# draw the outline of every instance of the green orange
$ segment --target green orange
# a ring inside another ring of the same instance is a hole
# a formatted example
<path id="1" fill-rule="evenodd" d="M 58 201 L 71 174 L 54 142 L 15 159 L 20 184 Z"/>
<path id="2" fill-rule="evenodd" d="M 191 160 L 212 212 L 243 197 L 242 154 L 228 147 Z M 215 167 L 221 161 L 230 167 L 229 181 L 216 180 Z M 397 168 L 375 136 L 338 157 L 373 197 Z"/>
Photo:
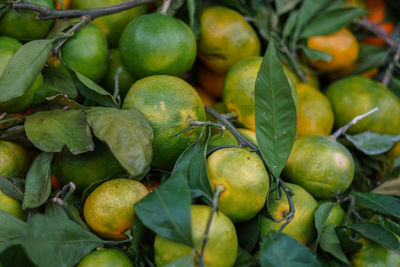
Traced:
<path id="1" fill-rule="evenodd" d="M 105 267 L 133 267 L 133 265 L 129 258 L 125 254 L 119 250 L 115 249 L 98 249 L 88 254 L 78 263 L 77 267 L 100 267 L 98 266 Z"/>
<path id="2" fill-rule="evenodd" d="M 13 198 L 3 193 L 1 189 L 0 191 L 0 210 L 5 211 L 9 213 L 22 220 L 24 220 L 26 216 L 25 215 L 22 209 L 22 206 L 20 201 Z"/>
<path id="3" fill-rule="evenodd" d="M 10 7 L 0 19 L 0 35 L 9 36 L 22 41 L 26 41 L 43 38 L 46 36 L 53 24 L 53 20 L 40 20 L 36 19 L 38 13 L 34 11 L 26 10 L 16 10 Z M 50 8 L 54 8 L 54 0 L 30 0 L 29 2 L 33 4 L 44 6 Z"/>
<path id="4" fill-rule="evenodd" d="M 337 226 L 341 225 L 345 215 L 345 213 L 343 209 L 340 205 L 339 203 L 335 203 L 330 212 L 327 219 L 326 220 L 324 226 L 326 226 L 330 224 L 334 224 L 332 225 Z M 333 201 L 331 200 L 317 200 L 318 206 L 319 206 L 325 203 L 333 203 Z"/>
<path id="5" fill-rule="evenodd" d="M 237 234 L 234 226 L 230 219 L 221 212 L 216 212 L 213 217 L 209 231 L 207 245 L 206 243 L 204 254 L 204 266 L 211 267 L 232 267 L 236 261 L 238 246 Z M 191 253 L 193 249 L 189 246 L 168 240 L 158 235 L 157 234 L 154 244 L 154 257 L 157 266 L 164 266 L 171 262 L 172 262 Z M 191 205 L 191 231 L 193 243 L 197 246 L 199 253 L 201 249 L 201 244 L 207 225 L 208 220 L 211 213 L 211 207 L 203 205 Z"/>
<path id="6" fill-rule="evenodd" d="M 216 134 L 212 136 L 209 142 L 209 145 L 216 146 L 238 146 L 239 144 L 235 137 L 233 135 L 230 131 L 224 131 L 223 134 L 221 133 Z M 244 128 L 237 128 L 238 131 L 245 137 L 254 144 L 256 144 L 257 146 L 257 142 L 255 132 L 252 131 Z"/>
<path id="7" fill-rule="evenodd" d="M 222 148 L 212 153 L 207 159 L 207 172 L 211 187 L 216 190 L 217 186 L 222 186 L 223 190 L 218 199 L 218 208 L 234 222 L 241 222 L 250 220 L 264 207 L 269 186 L 269 176 L 267 171 L 264 166 L 263 161 L 254 153 L 242 148 Z"/>
<path id="8" fill-rule="evenodd" d="M 379 83 L 368 78 L 360 76 L 352 76 L 339 80 L 331 85 L 326 92 L 326 94 L 331 103 L 335 116 L 335 126 L 338 128 L 343 126 L 357 116 L 365 113 L 377 107 L 378 111 L 364 118 L 350 128 L 347 132 L 351 134 L 355 134 L 370 130 L 371 131 L 382 134 L 390 134 L 395 135 L 400 134 L 400 101 L 398 97 L 386 87 Z"/>
<path id="9" fill-rule="evenodd" d="M 105 182 L 98 187 L 88 196 L 85 202 L 83 212 L 85 220 L 91 230 L 99 236 L 106 239 L 121 240 L 129 238 L 125 233 L 127 230 L 131 230 L 135 213 L 134 209 L 134 205 L 148 194 L 148 191 L 144 185 L 136 181 L 128 179 L 116 179 Z"/>
<path id="10" fill-rule="evenodd" d="M 283 171 L 284 177 L 289 181 L 300 185 L 315 197 L 322 198 L 330 198 L 345 192 L 352 182 L 354 175 L 354 162 L 351 154 L 343 145 L 327 137 L 316 135 L 309 135 L 301 137 L 295 141 L 288 160 Z"/>
<path id="11" fill-rule="evenodd" d="M 24 178 L 30 164 L 29 156 L 24 148 L 18 144 L 12 142 L 0 140 L 0 176 L 7 177 L 17 177 Z"/>
<path id="12" fill-rule="evenodd" d="M 97 83 L 101 81 L 107 70 L 108 54 L 109 52 L 106 38 L 103 32 L 96 26 L 92 24 L 88 24 L 67 41 L 61 48 L 62 57 L 67 66 L 79 72 Z"/>
<path id="13" fill-rule="evenodd" d="M 185 149 L 199 138 L 201 131 L 200 127 L 180 133 L 179 132 L 189 127 L 189 120 L 205 121 L 205 113 L 202 101 L 192 86 L 183 80 L 177 77 L 165 75 L 155 75 L 138 80 L 130 89 L 126 97 L 123 105 L 123 109 L 136 109 L 143 113 L 149 121 L 154 131 L 153 152 L 153 157 L 152 166 L 156 168 L 169 169 L 171 170 L 176 160 Z"/>
<path id="14" fill-rule="evenodd" d="M 199 57 L 209 68 L 215 72 L 223 74 L 227 72 L 231 66 L 241 59 L 251 56 L 259 56 L 260 52 L 260 42 L 256 33 L 254 30 L 241 14 L 229 8 L 216 6 L 212 6 L 202 9 L 200 16 L 200 33 L 198 43 L 198 53 Z"/>
<path id="15" fill-rule="evenodd" d="M 123 11 L 118 13 L 100 17 L 95 19 L 93 22 L 96 26 L 100 28 L 106 36 L 108 40 L 110 47 L 118 47 L 119 40 L 123 30 L 130 21 L 143 14 L 147 11 L 147 5 L 140 5 L 140 6 Z M 119 4 L 126 2 L 128 0 L 73 0 L 71 4 L 73 9 L 81 9 L 102 8 Z"/>
<path id="16" fill-rule="evenodd" d="M 295 208 L 294 218 L 283 230 L 282 232 L 294 238 L 305 245 L 310 243 L 313 239 L 315 235 L 314 218 L 314 213 L 318 205 L 315 199 L 304 189 L 302 187 L 295 184 L 286 183 L 287 186 L 294 191 L 293 200 Z M 277 200 L 276 191 L 270 193 L 269 204 L 269 212 L 276 220 L 282 219 L 288 215 L 290 210 L 288 201 L 286 195 L 282 192 L 282 198 Z M 260 224 L 260 241 L 271 231 L 279 231 L 284 222 L 276 222 L 268 218 L 262 216 Z"/>
<path id="17" fill-rule="evenodd" d="M 142 77 L 160 74 L 179 75 L 191 69 L 196 57 L 196 43 L 195 38 L 190 28 L 180 20 L 176 18 L 156 13 L 141 16 L 133 20 L 127 25 L 122 34 L 119 45 L 121 58 L 129 71 L 136 77 Z"/>

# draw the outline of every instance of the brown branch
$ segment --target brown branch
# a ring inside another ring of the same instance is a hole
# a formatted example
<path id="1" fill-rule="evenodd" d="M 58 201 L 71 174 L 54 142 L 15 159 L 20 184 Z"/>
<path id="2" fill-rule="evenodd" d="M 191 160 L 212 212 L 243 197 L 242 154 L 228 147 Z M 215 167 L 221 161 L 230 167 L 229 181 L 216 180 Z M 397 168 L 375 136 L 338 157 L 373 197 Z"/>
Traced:
<path id="1" fill-rule="evenodd" d="M 373 33 L 377 36 L 379 37 L 386 43 L 390 46 L 392 47 L 397 45 L 393 39 L 383 30 L 379 27 L 379 25 L 373 23 L 365 17 L 362 19 L 361 19 L 354 21 L 355 24 L 361 26 L 366 29 Z"/>

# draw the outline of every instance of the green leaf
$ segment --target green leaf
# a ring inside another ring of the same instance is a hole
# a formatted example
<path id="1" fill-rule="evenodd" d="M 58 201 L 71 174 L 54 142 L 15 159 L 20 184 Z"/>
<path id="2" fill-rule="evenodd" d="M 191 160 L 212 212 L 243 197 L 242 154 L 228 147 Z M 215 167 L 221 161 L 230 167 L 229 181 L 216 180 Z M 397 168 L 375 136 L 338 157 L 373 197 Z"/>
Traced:
<path id="1" fill-rule="evenodd" d="M 342 249 L 334 227 L 333 224 L 328 224 L 324 229 L 321 236 L 320 241 L 319 243 L 321 248 L 325 251 L 333 255 L 334 257 L 347 264 L 350 265 Z"/>
<path id="2" fill-rule="evenodd" d="M 187 1 L 188 15 L 189 13 L 190 26 L 194 35 L 196 35 L 195 36 L 197 40 L 200 33 L 200 19 L 201 1 L 199 0 L 189 0 Z"/>
<path id="3" fill-rule="evenodd" d="M 9 247 L 18 244 L 22 243 L 23 239 L 25 235 L 26 227 L 26 223 L 7 212 L 0 210 L 0 253 Z"/>
<path id="4" fill-rule="evenodd" d="M 88 78 L 77 71 L 71 69 L 71 74 L 73 77 L 75 85 L 78 90 L 86 99 L 103 106 L 117 108 L 119 108 L 119 106 L 111 94 L 100 86 Z"/>
<path id="5" fill-rule="evenodd" d="M 194 253 L 191 253 L 177 260 L 167 264 L 165 267 L 193 267 L 195 266 L 193 262 L 194 257 Z"/>
<path id="6" fill-rule="evenodd" d="M 46 205 L 44 214 L 47 216 L 59 217 L 63 217 L 64 218 L 69 219 L 68 215 L 62 207 L 56 203 L 52 202 L 50 202 Z"/>
<path id="7" fill-rule="evenodd" d="M 285 39 L 290 36 L 293 32 L 296 26 L 297 21 L 298 17 L 299 11 L 295 10 L 295 11 L 290 12 L 289 16 L 285 23 L 282 34 L 283 39 Z"/>
<path id="8" fill-rule="evenodd" d="M 362 247 L 362 243 L 358 241 L 353 238 L 351 232 L 353 231 L 348 230 L 347 227 L 337 227 L 336 230 L 337 235 L 340 242 L 340 244 L 345 253 L 350 253 L 358 251 Z"/>
<path id="9" fill-rule="evenodd" d="M 0 256 L 0 266 L 4 266 L 23 267 L 34 267 L 37 266 L 33 264 L 26 254 L 25 250 L 23 249 L 21 245 L 17 245 L 7 248 Z"/>
<path id="10" fill-rule="evenodd" d="M 275 0 L 275 4 L 277 12 L 280 15 L 285 13 L 295 8 L 296 6 L 300 1 L 301 0 Z"/>
<path id="11" fill-rule="evenodd" d="M 7 177 L 0 176 L 0 190 L 5 194 L 18 200 L 23 201 L 24 197 L 24 188 L 25 180 L 21 178 Z"/>
<path id="12" fill-rule="evenodd" d="M 25 125 L 26 134 L 29 140 L 38 148 L 46 152 L 60 152 L 65 144 L 73 154 L 77 154 L 94 150 L 94 145 L 90 130 L 83 112 L 79 110 L 54 110 L 52 111 L 46 111 L 38 112 L 26 118 Z"/>
<path id="13" fill-rule="evenodd" d="M 296 136 L 296 108 L 291 94 L 291 90 L 290 86 L 276 52 L 274 42 L 269 42 L 268 48 L 260 68 L 255 85 L 255 120 L 257 141 L 263 157 L 269 169 L 275 178 L 279 178 L 288 158 Z"/>
<path id="14" fill-rule="evenodd" d="M 279 267 L 283 266 L 288 267 L 298 267 L 305 266 L 303 267 L 321 266 L 316 257 L 307 247 L 303 245 L 293 238 L 285 234 L 277 232 L 272 232 L 263 239 L 261 246 L 260 259 L 261 267 Z"/>
<path id="15" fill-rule="evenodd" d="M 362 133 L 354 135 L 345 134 L 346 139 L 352 143 L 357 149 L 361 151 L 367 155 L 377 155 L 382 154 L 390 150 L 396 142 L 400 141 L 400 135 L 393 135 L 379 134 L 371 131 L 367 131 Z"/>
<path id="16" fill-rule="evenodd" d="M 67 95 L 57 94 L 57 95 L 49 97 L 47 97 L 47 100 L 51 103 L 58 104 L 60 105 L 69 107 L 71 109 L 89 109 L 89 108 L 82 105 L 73 100 L 69 99 Z"/>
<path id="17" fill-rule="evenodd" d="M 77 224 L 68 219 L 61 217 L 53 217 L 45 216 L 41 214 L 36 214 L 31 220 L 28 226 L 27 232 L 27 236 L 22 244 L 31 260 L 40 267 L 67 266 L 73 266 L 78 263 L 80 259 L 92 250 L 103 243 L 103 241 L 95 235 L 90 232 L 85 230 Z"/>
<path id="18" fill-rule="evenodd" d="M 250 252 L 254 249 L 257 244 L 259 237 L 260 229 L 260 225 L 261 215 L 256 215 L 255 217 L 250 220 L 250 221 L 237 224 L 236 225 L 237 232 L 239 244 L 242 248 L 249 252 Z"/>
<path id="19" fill-rule="evenodd" d="M 53 157 L 53 153 L 42 152 L 34 161 L 30 167 L 26 177 L 25 190 L 25 194 L 22 206 L 23 209 L 34 208 L 41 206 L 49 197 L 51 190 L 51 182 L 50 178 L 51 174 L 51 165 Z"/>
<path id="20" fill-rule="evenodd" d="M 400 236 L 400 225 L 397 223 L 388 218 L 385 218 L 385 223 L 384 227 L 386 228 L 397 235 Z"/>
<path id="21" fill-rule="evenodd" d="M 0 102 L 5 102 L 23 95 L 30 87 L 41 71 L 47 59 L 52 47 L 53 39 L 45 39 L 43 40 L 35 40 L 27 43 L 17 50 L 6 67 L 0 79 Z"/>
<path id="22" fill-rule="evenodd" d="M 325 52 L 313 49 L 311 49 L 307 47 L 302 45 L 301 48 L 307 58 L 312 59 L 310 60 L 315 61 L 322 60 L 328 62 L 332 59 L 332 56 L 329 54 Z"/>
<path id="23" fill-rule="evenodd" d="M 391 196 L 379 194 L 370 193 L 366 193 L 357 192 L 352 194 L 357 198 L 358 202 L 359 201 L 371 209 L 372 209 L 379 212 L 396 217 L 400 219 L 400 200 L 397 198 Z"/>
<path id="24" fill-rule="evenodd" d="M 44 84 L 46 86 L 48 86 L 54 89 L 59 94 L 67 95 L 70 98 L 76 98 L 78 95 L 77 89 L 76 89 L 73 81 L 70 75 L 59 69 L 53 68 L 46 68 L 43 70 Z"/>
<path id="25" fill-rule="evenodd" d="M 86 111 L 87 116 L 87 120 L 93 131 L 96 137 L 105 142 L 123 167 L 133 176 L 137 176 L 144 172 L 149 167 L 152 160 L 153 152 L 152 147 L 153 131 L 149 123 L 143 114 L 136 110 L 121 110 L 110 108 L 93 108 Z"/>
<path id="26" fill-rule="evenodd" d="M 380 67 L 384 65 L 389 55 L 389 50 L 383 47 L 379 46 L 370 45 L 364 44 L 360 44 L 359 47 L 359 53 L 357 61 L 359 62 L 358 66 L 357 67 L 352 73 L 353 74 L 361 74 L 361 73 L 372 69 L 376 67 Z"/>
<path id="27" fill-rule="evenodd" d="M 278 26 L 278 17 L 277 15 L 272 8 L 265 6 L 261 6 L 258 10 L 256 14 L 253 19 L 253 23 L 255 24 L 258 29 L 259 33 L 265 40 L 269 40 L 271 37 L 271 32 L 273 32 Z"/>
<path id="28" fill-rule="evenodd" d="M 318 243 L 320 238 L 327 219 L 328 219 L 330 213 L 332 209 L 335 205 L 335 203 L 329 202 L 319 205 L 318 207 L 314 214 L 314 221 L 317 232 L 317 236 L 315 241 L 313 245 L 314 251 L 316 251 Z"/>
<path id="29" fill-rule="evenodd" d="M 394 250 L 400 254 L 400 244 L 396 236 L 391 232 L 379 224 L 371 222 L 359 222 L 349 226 L 349 228 L 359 233 L 364 237 L 373 241 L 389 249 Z"/>
<path id="30" fill-rule="evenodd" d="M 191 199 L 190 190 L 186 176 L 180 171 L 178 170 L 173 172 L 170 178 L 163 183 L 143 199 L 135 205 L 135 209 L 136 213 L 145 225 L 154 232 L 167 239 L 177 242 L 193 246 L 191 235 L 191 216 L 190 218 Z M 181 155 L 178 159 L 176 165 L 181 166 L 181 160 L 184 160 Z"/>
<path id="31" fill-rule="evenodd" d="M 239 246 L 238 251 L 237 258 L 234 267 L 251 267 L 253 263 L 253 259 L 250 253 L 240 247 Z"/>
<path id="32" fill-rule="evenodd" d="M 327 35 L 336 32 L 344 27 L 348 25 L 356 18 L 367 13 L 366 11 L 359 8 L 349 7 L 335 9 L 324 12 L 310 21 L 304 29 L 301 35 L 302 38 L 306 38 L 314 36 Z"/>

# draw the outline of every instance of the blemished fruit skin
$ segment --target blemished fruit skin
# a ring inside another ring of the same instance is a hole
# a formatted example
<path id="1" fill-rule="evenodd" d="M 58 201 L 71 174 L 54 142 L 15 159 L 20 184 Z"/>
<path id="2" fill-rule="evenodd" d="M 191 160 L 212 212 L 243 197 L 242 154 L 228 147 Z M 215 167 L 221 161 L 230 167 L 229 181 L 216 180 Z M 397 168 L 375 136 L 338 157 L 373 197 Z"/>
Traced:
<path id="1" fill-rule="evenodd" d="M 359 238 L 361 239 L 357 240 L 363 244 L 362 248 L 358 251 L 350 255 L 349 259 L 353 267 L 383 267 L 396 266 L 400 266 L 400 255 L 394 251 L 386 248 L 372 241 L 368 240 L 364 238 Z"/>
<path id="2" fill-rule="evenodd" d="M 224 188 L 219 197 L 218 208 L 234 222 L 243 222 L 251 219 L 264 207 L 269 187 L 269 176 L 261 159 L 254 153 L 242 148 L 223 148 L 213 152 L 206 160 L 207 172 L 211 187 L 215 190 L 217 185 L 222 185 Z"/>
<path id="3" fill-rule="evenodd" d="M 288 160 L 283 171 L 284 176 L 288 181 L 300 185 L 315 197 L 322 198 L 331 198 L 346 191 L 352 182 L 354 175 L 354 162 L 351 154 L 343 145 L 327 137 L 316 135 L 310 135 L 301 137 L 295 141 Z"/>
<path id="4" fill-rule="evenodd" d="M 325 222 L 324 226 L 326 226 L 330 224 L 334 224 L 332 225 L 337 226 L 341 225 L 345 215 L 345 213 L 343 209 L 340 205 L 341 204 L 336 203 L 332 208 Z M 323 203 L 330 202 L 334 202 L 330 200 L 317 200 L 318 206 L 322 205 Z"/>
<path id="5" fill-rule="evenodd" d="M 307 84 L 301 83 L 297 83 L 296 86 L 297 92 L 299 99 L 299 103 L 297 111 L 297 135 L 298 137 L 306 135 L 320 135 L 327 136 L 331 133 L 334 123 L 334 116 L 332 108 L 329 101 L 325 95 L 318 90 Z"/>
<path id="6" fill-rule="evenodd" d="M 123 105 L 123 109 L 135 109 L 143 113 L 150 123 L 154 131 L 153 152 L 153 157 L 152 166 L 156 168 L 167 169 L 172 169 L 177 159 L 185 149 L 197 140 L 202 132 L 200 127 L 180 133 L 178 132 L 189 127 L 189 120 L 193 120 L 204 121 L 206 117 L 202 101 L 193 87 L 185 81 L 177 77 L 165 75 L 155 75 L 140 79 L 131 87 L 126 97 Z"/>
<path id="7" fill-rule="evenodd" d="M 26 219 L 25 218 L 25 215 L 22 209 L 22 206 L 20 201 L 13 198 L 5 194 L 0 190 L 0 210 L 2 210 L 9 213 L 22 220 Z"/>
<path id="8" fill-rule="evenodd" d="M 318 206 L 316 201 L 305 189 L 298 185 L 294 184 L 286 183 L 287 186 L 294 191 L 293 200 L 295 208 L 295 212 L 293 220 L 284 228 L 282 232 L 294 238 L 299 242 L 306 245 L 312 241 L 315 235 L 314 217 L 314 213 Z M 276 191 L 270 193 L 269 206 L 269 213 L 276 219 L 281 219 L 287 216 L 289 212 L 289 204 L 286 195 L 282 192 L 282 198 L 277 200 Z M 284 222 L 276 222 L 261 215 L 260 230 L 260 240 L 262 241 L 265 236 L 271 231 L 278 231 Z"/>
<path id="9" fill-rule="evenodd" d="M 177 76 L 191 69 L 196 57 L 197 46 L 195 38 L 191 30 L 185 23 L 178 19 L 157 13 L 154 13 L 141 16 L 131 21 L 126 27 L 123 32 L 120 40 L 119 47 L 121 58 L 127 68 L 134 76 L 139 78 L 147 76 L 164 74 Z"/>
<path id="10" fill-rule="evenodd" d="M 223 134 L 219 133 L 212 136 L 208 144 L 208 145 L 213 146 L 238 146 L 239 144 L 236 139 L 233 135 L 229 130 L 223 132 Z M 253 131 L 243 128 L 237 128 L 238 131 L 245 137 L 254 144 L 257 145 L 256 135 Z"/>
<path id="11" fill-rule="evenodd" d="M 221 212 L 216 212 L 213 217 L 204 254 L 204 266 L 211 267 L 229 267 L 233 266 L 236 260 L 238 247 L 238 241 L 236 231 L 234 226 L 230 219 Z M 174 242 L 157 235 L 154 244 L 154 257 L 157 266 L 164 266 L 171 262 L 172 262 L 191 253 L 192 249 L 191 247 L 184 244 Z M 204 205 L 191 205 L 191 231 L 193 243 L 197 244 L 202 241 L 202 238 L 205 232 L 207 224 L 212 208 Z M 201 249 L 201 245 L 200 244 L 198 248 L 199 253 Z"/>
<path id="12" fill-rule="evenodd" d="M 94 151 L 84 153 L 79 155 L 75 155 L 64 149 L 56 158 L 54 163 L 53 172 L 54 175 L 61 183 L 66 184 L 73 181 L 79 193 L 83 191 L 83 190 L 94 182 L 103 180 L 124 170 L 107 146 L 103 145 L 97 145 Z"/>
<path id="13" fill-rule="evenodd" d="M 36 90 L 40 87 L 43 82 L 43 77 L 40 73 L 29 89 L 21 96 L 2 103 L 0 103 L 0 112 L 14 113 L 23 111 L 30 106 L 34 97 Z M 13 38 L 4 36 L 0 36 L 0 77 L 2 76 L 8 64 L 13 56 L 22 45 L 20 42 Z"/>
<path id="14" fill-rule="evenodd" d="M 309 64 L 314 67 L 323 72 L 332 72 L 340 70 L 346 68 L 350 66 L 357 60 L 358 56 L 359 48 L 357 40 L 353 34 L 345 28 L 342 29 L 334 33 L 327 35 L 321 36 L 317 36 L 308 38 L 307 43 L 308 47 L 312 49 L 321 51 L 329 54 L 333 57 L 329 61 L 325 61 L 321 60 L 315 61 L 309 60 Z"/>
<path id="15" fill-rule="evenodd" d="M 352 134 L 360 133 L 369 130 L 381 134 L 388 134 L 395 135 L 400 134 L 400 101 L 398 97 L 386 87 L 379 83 L 368 78 L 360 76 L 352 76 L 342 79 L 330 85 L 326 92 L 326 94 L 331 103 L 335 116 L 335 126 L 338 128 L 343 126 L 349 122 L 355 117 L 365 113 L 377 107 L 378 111 L 373 113 L 359 121 L 359 122 L 348 129 L 347 133 Z"/>
<path id="16" fill-rule="evenodd" d="M 224 7 L 213 6 L 202 9 L 200 16 L 200 33 L 198 43 L 198 53 L 199 57 L 209 68 L 215 72 L 223 74 L 227 72 L 236 62 L 246 57 L 260 55 L 260 42 L 256 33 L 250 25 L 241 14 L 231 9 Z"/>
<path id="17" fill-rule="evenodd" d="M 25 10 L 17 10 L 10 8 L 0 19 L 0 35 L 8 36 L 22 41 L 26 41 L 43 38 L 46 36 L 53 24 L 53 20 L 40 20 L 36 19 L 38 13 L 33 11 Z M 50 8 L 54 8 L 54 0 L 31 0 L 28 2 L 35 4 L 43 6 Z"/>
<path id="18" fill-rule="evenodd" d="M 128 230 L 132 228 L 135 213 L 134 208 L 134 204 L 138 202 L 149 193 L 146 187 L 142 184 L 134 180 L 126 179 L 115 179 L 106 182 L 97 187 L 88 197 L 85 202 L 83 212 L 85 220 L 88 225 L 93 232 L 100 237 L 106 239 L 121 240 L 129 238 L 125 233 Z"/>
<path id="19" fill-rule="evenodd" d="M 141 15 L 146 13 L 147 9 L 147 5 L 142 5 L 137 7 L 126 10 L 118 13 L 97 18 L 92 23 L 101 29 L 106 36 L 110 47 L 118 47 L 119 41 L 123 30 L 128 23 L 135 18 Z M 73 9 L 82 9 L 101 8 L 115 5 L 126 2 L 128 0 L 73 0 L 71 4 Z"/>
<path id="20" fill-rule="evenodd" d="M 107 66 L 109 50 L 108 47 L 107 40 L 103 32 L 96 26 L 92 24 L 88 24 L 67 41 L 62 47 L 61 50 L 62 57 L 67 66 L 77 71 L 97 83 L 101 81 L 107 70 Z"/>
<path id="21" fill-rule="evenodd" d="M 116 249 L 100 249 L 89 253 L 78 263 L 77 267 L 133 267 L 133 265 L 129 258 L 122 252 Z"/>
<path id="22" fill-rule="evenodd" d="M 18 144 L 12 142 L 0 140 L 0 176 L 7 177 L 15 177 L 24 178 L 30 164 L 29 156 L 24 148 Z"/>

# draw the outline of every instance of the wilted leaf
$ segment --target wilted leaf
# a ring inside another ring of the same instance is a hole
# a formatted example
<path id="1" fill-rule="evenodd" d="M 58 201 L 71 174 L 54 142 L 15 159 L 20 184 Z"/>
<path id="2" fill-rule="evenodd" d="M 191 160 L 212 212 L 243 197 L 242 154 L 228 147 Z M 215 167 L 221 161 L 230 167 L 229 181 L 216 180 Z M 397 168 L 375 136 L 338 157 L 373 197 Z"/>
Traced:
<path id="1" fill-rule="evenodd" d="M 391 149 L 391 148 L 396 142 L 400 141 L 400 135 L 389 135 L 374 133 L 376 132 L 367 131 L 362 133 L 354 135 L 345 134 L 346 139 L 350 141 L 355 147 L 367 155 L 376 155 L 384 153 Z"/>
<path id="2" fill-rule="evenodd" d="M 73 100 L 69 99 L 67 95 L 57 94 L 59 95 L 51 96 L 53 97 L 48 97 L 47 100 L 51 103 L 59 104 L 65 106 L 69 107 L 71 109 L 89 109 L 89 108 L 82 105 Z"/>
<path id="3" fill-rule="evenodd" d="M 9 247 L 21 243 L 26 233 L 26 223 L 7 212 L 0 210 L 0 253 Z"/>
<path id="4" fill-rule="evenodd" d="M 379 186 L 372 190 L 372 193 L 388 195 L 397 196 L 395 197 L 400 197 L 400 177 L 395 179 L 389 180 L 385 182 Z"/>
<path id="5" fill-rule="evenodd" d="M 0 176 L 0 190 L 5 194 L 18 200 L 23 201 L 24 197 L 24 188 L 25 180 L 21 178 L 6 177 Z"/>
<path id="6" fill-rule="evenodd" d="M 391 196 L 379 194 L 369 193 L 361 193 L 356 192 L 352 194 L 357 198 L 358 202 L 359 201 L 368 207 L 376 211 L 393 216 L 399 218 L 400 218 L 400 200 L 397 198 Z"/>
<path id="7" fill-rule="evenodd" d="M 320 241 L 319 243 L 321 248 L 325 251 L 331 254 L 338 259 L 343 262 L 350 265 L 340 245 L 340 243 L 336 233 L 335 228 L 332 224 L 328 224 L 324 229 L 321 236 Z"/>

